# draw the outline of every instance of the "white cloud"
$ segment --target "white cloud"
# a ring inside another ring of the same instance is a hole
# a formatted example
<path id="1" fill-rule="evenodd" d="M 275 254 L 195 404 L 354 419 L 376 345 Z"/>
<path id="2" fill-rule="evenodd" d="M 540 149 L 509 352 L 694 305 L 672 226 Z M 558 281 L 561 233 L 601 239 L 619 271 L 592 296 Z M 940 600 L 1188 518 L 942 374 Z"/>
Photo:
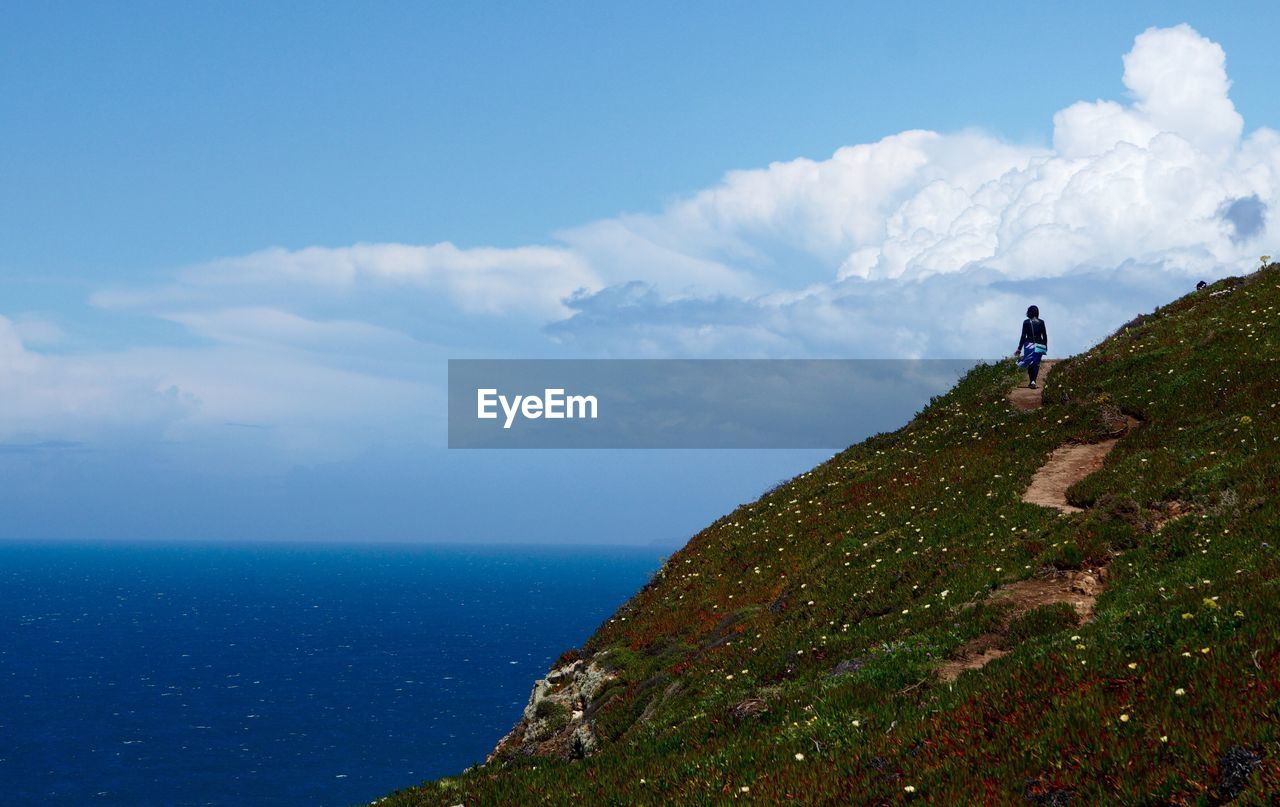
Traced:
<path id="1" fill-rule="evenodd" d="M 7 318 L 0 315 L 0 389 L 6 390 L 0 405 L 0 442 L 28 442 L 51 439 L 92 440 L 114 432 L 155 432 L 187 414 L 193 402 L 177 390 L 164 384 L 161 375 L 147 366 L 124 368 L 97 356 L 49 355 L 28 349 L 17 327 Z"/>
<path id="2" fill-rule="evenodd" d="M 419 292 L 425 299 L 442 298 L 463 312 L 489 315 L 553 317 L 565 313 L 561 300 L 580 288 L 598 286 L 600 281 L 578 254 L 560 247 L 526 246 L 509 249 L 486 247 L 464 249 L 447 242 L 424 246 L 399 244 L 358 244 L 348 247 L 309 247 L 297 250 L 272 248 L 242 256 L 221 259 L 184 270 L 174 285 L 152 290 L 113 290 L 96 293 L 91 300 L 102 307 L 142 307 L 204 303 L 230 295 L 253 298 L 298 289 L 315 293 L 344 293 L 359 289 L 392 293 Z"/>
<path id="3" fill-rule="evenodd" d="M 1131 51 L 1125 56 L 1123 81 L 1134 101 L 1129 107 L 1108 101 L 1078 102 L 1055 115 L 1054 147 L 1060 156 L 1070 158 L 1098 155 L 1123 142 L 1145 148 L 1158 133 L 1175 133 L 1206 156 L 1222 160 L 1236 148 L 1244 123 L 1227 94 L 1230 86 L 1225 67 L 1225 54 L 1218 44 L 1209 41 L 1185 24 L 1166 29 L 1150 29 L 1138 36 Z"/>
<path id="4" fill-rule="evenodd" d="M 218 343 L 200 347 L 141 347 L 111 351 L 48 354 L 29 349 L 12 321 L 0 315 L 0 389 L 7 391 L 0 405 L 0 445 L 19 446 L 65 441 L 94 446 L 147 446 L 152 450 L 200 450 L 205 468 L 220 462 L 246 470 L 262 470 L 280 463 L 329 461 L 346 458 L 377 444 L 421 445 L 431 443 L 442 403 L 441 380 L 432 376 L 435 362 L 394 362 L 376 355 L 376 351 L 415 343 L 403 336 L 357 323 L 315 323 L 276 311 L 217 312 L 185 324 Z M 352 343 L 367 348 L 373 356 L 351 361 Z M 241 432 L 246 425 L 259 430 L 251 436 Z"/>
<path id="5" fill-rule="evenodd" d="M 1243 121 L 1228 96 L 1230 82 L 1227 77 L 1225 53 L 1219 45 L 1201 36 L 1186 23 L 1169 29 L 1149 29 L 1136 39 L 1133 49 L 1124 58 L 1124 83 L 1133 95 L 1136 109 L 1148 118 L 1158 130 L 1178 133 L 1198 148 L 1210 154 L 1225 154 L 1236 146 L 1243 128 Z"/>
<path id="6" fill-rule="evenodd" d="M 282 346 L 320 351 L 344 351 L 363 348 L 378 350 L 423 347 L 420 343 L 397 331 L 355 320 L 336 320 L 324 321 L 309 319 L 288 311 L 260 306 L 189 311 L 161 314 L 163 318 L 182 325 L 195 335 L 221 343 L 268 348 Z"/>
<path id="7" fill-rule="evenodd" d="M 1026 164 L 1038 150 L 1010 145 L 976 131 L 947 135 L 924 131 L 908 131 L 873 143 L 842 148 L 824 162 L 804 159 L 775 163 L 763 169 L 730 172 L 720 185 L 679 201 L 657 216 L 630 216 L 564 232 L 561 236 L 611 280 L 645 279 L 666 293 L 685 293 L 684 278 L 703 293 L 739 293 L 744 289 L 794 287 L 798 281 L 830 280 L 855 251 L 884 244 L 887 223 L 926 188 L 936 197 L 969 197 L 993 177 Z M 645 253 L 650 266 L 637 266 L 620 279 L 614 270 L 613 252 Z M 685 272 L 685 265 L 695 261 L 720 268 L 731 281 L 717 284 L 711 273 Z M 662 264 L 664 254 L 678 256 L 677 262 Z"/>

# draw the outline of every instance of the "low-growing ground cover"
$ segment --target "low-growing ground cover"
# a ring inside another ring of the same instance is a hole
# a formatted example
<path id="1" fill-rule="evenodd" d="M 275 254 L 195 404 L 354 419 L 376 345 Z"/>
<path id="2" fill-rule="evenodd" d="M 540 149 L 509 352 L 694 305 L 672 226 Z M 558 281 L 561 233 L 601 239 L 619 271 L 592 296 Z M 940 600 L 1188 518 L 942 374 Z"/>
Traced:
<path id="1" fill-rule="evenodd" d="M 1019 411 L 1005 397 L 1020 375 L 1009 363 L 980 366 L 901 429 L 863 442 L 732 512 L 697 535 L 574 654 L 608 667 L 614 675 L 592 699 L 589 716 L 601 749 L 584 761 L 511 754 L 483 767 L 391 795 L 385 804 L 552 804 L 887 803 L 913 799 L 942 803 L 1270 803 L 1280 791 L 1280 550 L 1280 340 L 1271 324 L 1280 314 L 1280 265 L 1223 281 L 1140 318 L 1089 352 L 1056 364 L 1038 410 Z M 1067 500 L 1084 512 L 1065 514 L 1021 500 L 1032 476 L 1056 447 L 1113 438 L 1127 417 L 1143 425 L 1125 432 L 1098 471 L 1067 490 Z M 994 590 L 1046 573 L 1106 566 L 1108 581 L 1086 621 L 1050 604 L 1012 617 Z M 976 638 L 996 633 L 1005 656 L 945 683 L 938 670 Z"/>

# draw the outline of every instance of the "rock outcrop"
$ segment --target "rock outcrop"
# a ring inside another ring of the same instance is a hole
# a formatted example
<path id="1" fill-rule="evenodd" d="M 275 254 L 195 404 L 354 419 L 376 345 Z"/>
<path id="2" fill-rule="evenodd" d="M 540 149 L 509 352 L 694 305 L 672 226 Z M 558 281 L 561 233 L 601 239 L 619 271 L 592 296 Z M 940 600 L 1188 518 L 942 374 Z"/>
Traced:
<path id="1" fill-rule="evenodd" d="M 579 658 L 552 669 L 545 678 L 536 680 L 529 700 L 517 725 L 501 740 L 485 761 L 487 765 L 517 756 L 552 756 L 568 759 L 580 759 L 593 753 L 599 744 L 592 718 L 597 698 L 606 685 L 616 677 L 603 662 L 603 658 Z"/>

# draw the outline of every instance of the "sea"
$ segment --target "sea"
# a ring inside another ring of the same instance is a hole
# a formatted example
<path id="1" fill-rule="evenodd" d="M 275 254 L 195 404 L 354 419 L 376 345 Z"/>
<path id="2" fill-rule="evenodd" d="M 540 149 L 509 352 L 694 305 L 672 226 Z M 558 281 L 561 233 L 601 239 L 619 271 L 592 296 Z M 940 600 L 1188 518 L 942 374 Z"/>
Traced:
<path id="1" fill-rule="evenodd" d="M 482 759 L 519 717 L 534 682 L 564 650 L 578 646 L 659 567 L 661 550 L 652 548 L 402 545 L 0 543 L 0 805 L 359 805 L 423 780 L 457 773 Z"/>

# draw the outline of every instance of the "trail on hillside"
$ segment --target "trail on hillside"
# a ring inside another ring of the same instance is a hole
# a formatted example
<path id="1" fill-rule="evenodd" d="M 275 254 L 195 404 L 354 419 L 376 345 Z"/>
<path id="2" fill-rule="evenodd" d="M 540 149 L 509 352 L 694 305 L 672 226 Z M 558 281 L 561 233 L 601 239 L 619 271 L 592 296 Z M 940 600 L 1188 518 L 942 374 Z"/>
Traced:
<path id="1" fill-rule="evenodd" d="M 1107 576 L 1105 565 L 1076 571 L 1059 570 L 999 587 L 985 601 L 993 605 L 1007 605 L 1008 609 L 998 629 L 971 640 L 960 648 L 956 657 L 945 661 L 938 669 L 939 679 L 952 683 L 963 671 L 979 669 L 1013 651 L 1008 645 L 1008 629 L 1013 619 L 1038 607 L 1060 603 L 1070 604 L 1081 622 L 1092 618 L 1095 602 L 1103 587 Z M 1027 503 L 1053 508 L 1065 513 L 1082 512 L 1082 508 L 1071 505 L 1066 498 L 1066 492 L 1073 485 L 1101 468 L 1105 458 L 1124 434 L 1139 424 L 1133 417 L 1116 415 L 1124 420 L 1116 436 L 1097 443 L 1063 445 L 1053 451 L 1045 463 L 1034 475 L 1022 498 Z M 1044 362 L 1041 368 L 1039 388 L 1033 390 L 1022 384 L 1009 392 L 1008 401 L 1019 410 L 1030 411 L 1042 407 L 1043 381 L 1054 362 Z"/>

